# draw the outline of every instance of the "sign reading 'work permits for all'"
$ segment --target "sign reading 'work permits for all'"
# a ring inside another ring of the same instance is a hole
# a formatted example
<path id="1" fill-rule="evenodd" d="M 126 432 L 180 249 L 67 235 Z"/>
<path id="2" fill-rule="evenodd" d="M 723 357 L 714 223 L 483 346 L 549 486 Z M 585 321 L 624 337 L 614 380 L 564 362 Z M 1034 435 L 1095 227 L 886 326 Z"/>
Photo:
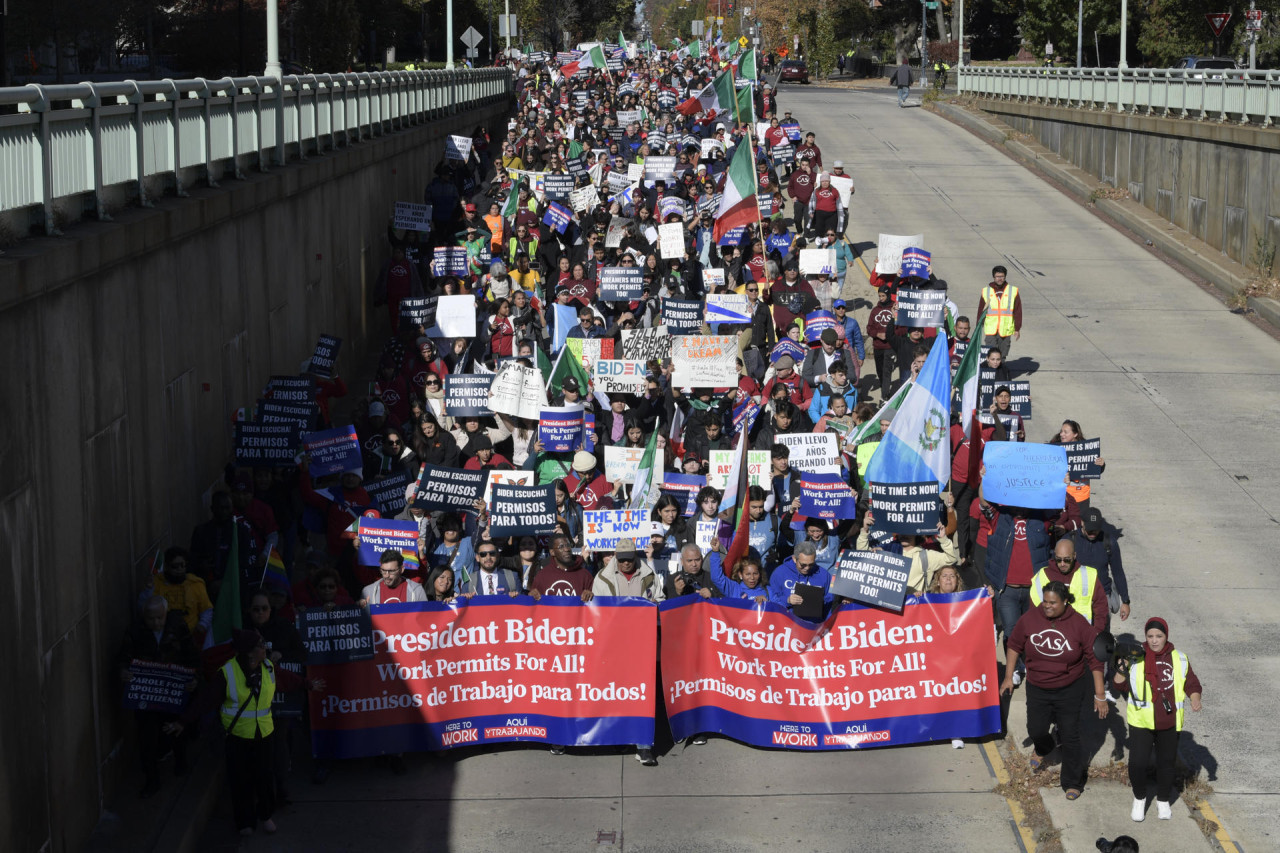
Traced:
<path id="1" fill-rule="evenodd" d="M 306 663 L 311 666 L 349 663 L 370 659 L 374 656 L 371 617 L 363 607 L 343 607 L 332 610 L 317 607 L 307 609 L 298 613 L 296 621 L 298 632 L 307 651 Z"/>
<path id="2" fill-rule="evenodd" d="M 1061 445 L 1067 453 L 1070 478 L 1074 481 L 1100 478 L 1103 470 L 1095 461 L 1101 456 L 1100 437 L 1088 440 Z"/>
<path id="3" fill-rule="evenodd" d="M 831 591 L 833 595 L 840 596 L 865 604 L 901 612 L 904 606 L 911 560 L 899 554 L 881 551 L 845 551 L 832 574 Z"/>
<path id="4" fill-rule="evenodd" d="M 898 293 L 896 325 L 906 327 L 940 327 L 944 323 L 947 298 L 947 291 L 931 290 L 900 289 Z"/>
<path id="5" fill-rule="evenodd" d="M 476 500 L 480 500 L 487 477 L 484 471 L 474 471 L 424 464 L 420 472 L 413 504 L 415 508 L 431 511 L 439 510 L 446 511 L 464 510 L 474 512 Z"/>
<path id="6" fill-rule="evenodd" d="M 417 555 L 419 531 L 417 522 L 412 520 L 406 521 L 382 518 L 362 517 L 358 521 L 359 548 L 358 553 L 360 564 L 366 566 L 376 566 L 380 564 L 382 552 L 389 550 L 398 551 L 407 555 Z"/>
<path id="7" fill-rule="evenodd" d="M 187 690 L 187 686 L 195 677 L 194 670 L 173 664 L 160 663 L 133 659 L 128 668 L 131 677 L 124 687 L 123 705 L 124 709 L 168 713 L 178 713 L 182 711 L 192 693 Z"/>
<path id="8" fill-rule="evenodd" d="M 984 497 L 992 503 L 1023 508 L 1061 510 L 1065 504 L 1067 465 L 1067 454 L 1062 446 L 1033 443 L 989 442 L 985 447 L 983 457 L 986 473 L 983 478 Z"/>
<path id="9" fill-rule="evenodd" d="M 320 477 L 347 471 L 360 470 L 363 466 L 363 461 L 358 436 L 354 425 L 309 433 L 305 442 L 309 463 L 309 472 L 312 477 Z"/>
<path id="10" fill-rule="evenodd" d="M 600 272 L 598 299 L 603 302 L 612 302 L 635 301 L 641 299 L 644 285 L 642 269 L 634 267 L 601 267 Z"/>
<path id="11" fill-rule="evenodd" d="M 868 483 L 874 529 L 896 534 L 913 535 L 936 534 L 939 522 L 938 503 L 939 490 L 937 481 L 894 484 Z"/>
<path id="12" fill-rule="evenodd" d="M 543 442 L 546 453 L 561 453 L 575 451 L 582 440 L 583 418 L 583 408 L 579 405 L 546 408 L 542 408 L 539 423 L 539 439 Z"/>
<path id="13" fill-rule="evenodd" d="M 412 230 L 422 232 L 430 232 L 433 210 L 431 205 L 406 202 L 395 202 L 393 228 L 400 230 Z"/>
<path id="14" fill-rule="evenodd" d="M 428 330 L 435 326 L 438 301 L 439 297 L 433 296 L 431 297 L 412 297 L 401 300 L 399 307 L 400 317 L 411 325 L 418 326 Z"/>
<path id="15" fill-rule="evenodd" d="M 235 459 L 237 463 L 248 466 L 291 467 L 295 464 L 301 441 L 301 431 L 296 424 L 286 423 L 258 424 L 252 423 L 236 423 L 234 433 Z"/>
<path id="16" fill-rule="evenodd" d="M 466 162 L 471 152 L 472 144 L 472 139 L 468 137 L 456 135 L 451 135 L 446 138 L 446 143 L 445 156 L 447 160 Z"/>
<path id="17" fill-rule="evenodd" d="M 737 336 L 711 336 L 683 335 L 675 338 L 672 349 L 673 375 L 673 385 L 682 388 L 723 388 L 737 386 Z"/>
<path id="18" fill-rule="evenodd" d="M 444 408 L 447 415 L 456 417 L 475 416 L 486 416 L 494 414 L 487 406 L 490 389 L 494 378 L 494 374 L 465 374 L 449 373 L 444 378 Z"/>
<path id="19" fill-rule="evenodd" d="M 856 518 L 857 496 L 839 474 L 825 473 L 802 472 L 799 483 L 800 489 L 800 502 L 799 513 L 808 517 L 815 517 L 830 520 Z"/>
<path id="20" fill-rule="evenodd" d="M 326 378 L 332 378 L 337 356 L 343 339 L 332 335 L 321 334 L 309 363 L 308 371 L 312 374 Z"/>
<path id="21" fill-rule="evenodd" d="M 592 551 L 615 551 L 620 538 L 631 538 L 638 541 L 650 535 L 652 523 L 649 519 L 651 511 L 639 509 L 633 510 L 584 510 L 583 515 L 584 545 Z"/>
<path id="22" fill-rule="evenodd" d="M 931 253 L 917 247 L 909 247 L 903 251 L 901 262 L 901 274 L 902 278 L 915 277 L 928 280 L 931 270 Z"/>
<path id="23" fill-rule="evenodd" d="M 1010 413 L 1019 415 L 1025 420 L 1031 420 L 1032 414 L 1030 383 L 1027 379 L 1003 382 L 984 382 L 979 384 L 979 404 L 978 409 L 982 422 L 989 424 L 995 422 L 989 410 L 994 401 L 996 390 L 1002 387 L 1008 387 L 1010 394 Z"/>
<path id="24" fill-rule="evenodd" d="M 490 505 L 490 533 L 495 538 L 520 535 L 536 535 L 554 532 L 556 526 L 555 483 L 548 483 L 540 486 L 522 486 L 495 484 Z"/>

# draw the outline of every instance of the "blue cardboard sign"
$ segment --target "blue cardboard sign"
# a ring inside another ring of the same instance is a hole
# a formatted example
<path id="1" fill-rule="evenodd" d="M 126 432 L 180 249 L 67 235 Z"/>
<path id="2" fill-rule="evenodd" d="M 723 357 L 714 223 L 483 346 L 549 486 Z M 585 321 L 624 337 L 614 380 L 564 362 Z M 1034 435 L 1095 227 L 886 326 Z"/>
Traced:
<path id="1" fill-rule="evenodd" d="M 992 442 L 985 446 L 983 460 L 986 469 L 983 481 L 984 496 L 988 501 L 1002 505 L 1035 509 L 1051 509 L 1060 510 L 1065 506 L 1067 469 L 1067 451 L 1060 446 L 1032 443 Z"/>

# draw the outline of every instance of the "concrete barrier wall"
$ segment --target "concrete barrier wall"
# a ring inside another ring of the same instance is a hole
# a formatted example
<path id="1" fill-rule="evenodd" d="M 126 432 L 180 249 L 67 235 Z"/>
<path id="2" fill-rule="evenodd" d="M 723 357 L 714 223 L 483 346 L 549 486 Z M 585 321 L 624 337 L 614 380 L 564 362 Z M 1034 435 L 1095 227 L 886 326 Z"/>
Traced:
<path id="1" fill-rule="evenodd" d="M 1127 190 L 1135 200 L 1239 263 L 1256 268 L 1261 251 L 1280 245 L 1280 130 L 1149 116 L 1110 113 L 977 98 L 975 105 L 1111 186 Z"/>
<path id="2" fill-rule="evenodd" d="M 495 143 L 505 134 L 506 102 L 366 142 L 294 165 L 122 213 L 116 221 L 78 226 L 64 237 L 30 241 L 0 257 L 0 355 L 5 391 L 0 413 L 0 534 L 7 559 L 0 573 L 0 664 L 5 690 L 0 709 L 0 850 L 77 850 L 89 837 L 109 796 L 114 796 L 136 762 L 112 664 L 155 547 L 187 543 L 194 525 L 207 519 L 201 497 L 220 477 L 231 450 L 231 411 L 254 402 L 270 374 L 294 374 L 322 331 L 339 335 L 348 354 L 363 351 L 371 332 L 386 326 L 385 312 L 369 315 L 367 294 L 386 255 L 385 231 L 395 200 L 419 201 L 443 152 L 445 135 L 489 127 Z"/>

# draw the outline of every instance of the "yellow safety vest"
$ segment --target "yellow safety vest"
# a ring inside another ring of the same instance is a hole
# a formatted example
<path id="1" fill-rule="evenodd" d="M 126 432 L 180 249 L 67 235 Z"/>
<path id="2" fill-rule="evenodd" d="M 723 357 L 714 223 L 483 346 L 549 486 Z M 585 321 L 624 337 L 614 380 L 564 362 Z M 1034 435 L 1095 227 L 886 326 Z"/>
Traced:
<path id="1" fill-rule="evenodd" d="M 870 460 L 879 444 L 879 440 L 867 441 L 857 446 L 855 456 L 858 473 L 860 477 L 865 477 L 866 468 Z"/>
<path id="2" fill-rule="evenodd" d="M 1076 597 L 1076 605 L 1068 605 L 1068 609 L 1075 610 L 1091 622 L 1092 618 L 1091 604 L 1097 577 L 1097 570 L 1086 566 L 1080 566 L 1067 588 Z M 1030 592 L 1030 598 L 1033 606 L 1039 606 L 1043 599 L 1043 587 L 1057 578 L 1050 578 L 1047 567 L 1042 569 L 1034 576 Z"/>
<path id="3" fill-rule="evenodd" d="M 1011 337 L 1015 330 L 1013 314 L 1013 308 L 1018 296 L 1018 288 L 1011 284 L 1007 284 L 999 295 L 989 286 L 985 287 L 982 294 L 987 311 L 983 333 L 988 336 L 995 335 L 1002 337 Z"/>
<path id="4" fill-rule="evenodd" d="M 1155 712 L 1149 696 L 1145 701 L 1138 698 L 1139 688 L 1146 696 L 1150 688 L 1145 679 L 1145 660 L 1139 660 L 1132 665 L 1129 675 L 1130 691 L 1127 705 L 1126 718 L 1130 726 L 1155 730 Z M 1184 707 L 1186 699 L 1185 680 L 1189 665 L 1186 657 L 1181 651 L 1175 650 L 1172 656 L 1174 699 L 1176 714 L 1176 730 L 1182 731 L 1184 722 Z"/>
<path id="5" fill-rule="evenodd" d="M 262 676 L 260 689 L 256 697 L 249 698 L 251 693 L 246 676 L 237 659 L 233 658 L 222 667 L 227 685 L 227 693 L 220 711 L 222 726 L 233 736 L 251 740 L 257 736 L 266 737 L 272 734 L 274 728 L 271 707 L 275 691 L 275 672 L 271 664 L 264 661 L 262 665 Z"/>

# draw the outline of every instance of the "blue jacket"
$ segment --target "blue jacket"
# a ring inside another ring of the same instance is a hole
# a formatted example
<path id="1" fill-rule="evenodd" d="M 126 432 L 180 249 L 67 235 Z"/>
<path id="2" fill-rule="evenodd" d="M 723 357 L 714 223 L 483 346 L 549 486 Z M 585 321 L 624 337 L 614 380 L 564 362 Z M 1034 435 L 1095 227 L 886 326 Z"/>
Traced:
<path id="1" fill-rule="evenodd" d="M 828 410 L 830 402 L 835 395 L 830 385 L 823 381 L 815 387 L 808 412 L 811 421 L 816 424 Z M 848 406 L 848 412 L 852 413 L 856 405 L 858 394 L 856 385 L 851 382 L 841 395 L 845 398 Z"/>
<path id="2" fill-rule="evenodd" d="M 830 591 L 831 575 L 827 570 L 815 564 L 814 570 L 807 576 L 800 574 L 795 565 L 793 558 L 789 558 L 773 571 L 770 577 L 769 592 L 772 601 L 782 607 L 792 609 L 787 600 L 794 591 L 797 582 L 823 587 L 824 612 L 829 609 L 834 599 Z"/>
<path id="3" fill-rule="evenodd" d="M 754 600 L 762 595 L 766 600 L 770 599 L 771 592 L 769 588 L 763 585 L 755 588 L 747 587 L 745 583 L 731 579 L 723 570 L 722 555 L 718 552 L 710 552 L 709 557 L 709 564 L 711 576 L 715 584 L 724 596 L 729 598 Z"/>
<path id="4" fill-rule="evenodd" d="M 837 278 L 843 281 L 849 265 L 856 263 L 856 256 L 847 241 L 841 240 L 835 244 L 836 258 L 837 265 L 836 270 Z"/>
<path id="5" fill-rule="evenodd" d="M 866 356 L 863 337 L 858 323 L 855 318 L 847 313 L 844 322 L 847 344 L 855 350 L 859 359 L 865 360 Z"/>
<path id="6" fill-rule="evenodd" d="M 988 583 L 998 592 L 1004 589 L 1014 540 L 1016 518 L 1008 512 L 1000 511 L 995 528 L 988 539 L 985 571 Z M 1041 514 L 1033 511 L 1026 516 L 1026 535 L 1032 562 L 1032 574 L 1047 566 L 1049 559 L 1049 534 Z"/>

